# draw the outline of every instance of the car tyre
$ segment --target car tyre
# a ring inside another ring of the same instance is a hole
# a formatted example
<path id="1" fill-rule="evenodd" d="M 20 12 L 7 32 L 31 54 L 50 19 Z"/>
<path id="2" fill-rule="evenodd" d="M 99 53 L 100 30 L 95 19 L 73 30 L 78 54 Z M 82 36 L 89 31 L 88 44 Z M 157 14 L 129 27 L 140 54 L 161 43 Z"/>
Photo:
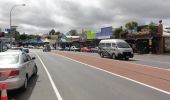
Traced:
<path id="1" fill-rule="evenodd" d="M 129 60 L 128 56 L 127 58 L 126 56 L 125 60 Z"/>
<path id="2" fill-rule="evenodd" d="M 103 53 L 101 51 L 100 55 L 103 59 L 104 56 Z"/>
<path id="3" fill-rule="evenodd" d="M 20 87 L 21 91 L 26 91 L 27 90 L 28 82 L 28 78 L 26 76 L 24 83 L 24 84 L 21 88 Z"/>
<path id="4" fill-rule="evenodd" d="M 38 69 L 37 65 L 35 65 L 33 71 L 33 76 L 36 76 L 38 71 Z"/>
<path id="5" fill-rule="evenodd" d="M 117 58 L 115 54 L 112 54 L 112 59 L 117 59 Z"/>

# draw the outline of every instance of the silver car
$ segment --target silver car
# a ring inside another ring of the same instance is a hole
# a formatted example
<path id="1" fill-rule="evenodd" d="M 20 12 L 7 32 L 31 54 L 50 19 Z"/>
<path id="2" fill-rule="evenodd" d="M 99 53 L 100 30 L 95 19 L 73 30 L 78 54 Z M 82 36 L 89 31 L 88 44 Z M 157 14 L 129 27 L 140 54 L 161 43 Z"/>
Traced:
<path id="1" fill-rule="evenodd" d="M 22 50 L 13 50 L 9 51 L 0 53 L 0 86 L 2 83 L 6 83 L 7 87 L 7 90 L 11 90 L 18 89 L 25 90 L 27 89 L 27 85 L 28 81 L 31 77 L 32 76 L 37 74 L 38 69 L 34 61 L 35 59 L 35 57 L 33 57 L 31 58 L 29 54 L 26 53 L 21 51 Z"/>

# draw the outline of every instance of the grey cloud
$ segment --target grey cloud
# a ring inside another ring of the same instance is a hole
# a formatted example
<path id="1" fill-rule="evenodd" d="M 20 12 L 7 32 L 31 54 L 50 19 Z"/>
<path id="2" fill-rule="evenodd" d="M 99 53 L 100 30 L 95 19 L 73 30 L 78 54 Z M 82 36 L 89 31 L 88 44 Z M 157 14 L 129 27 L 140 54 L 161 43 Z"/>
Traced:
<path id="1" fill-rule="evenodd" d="M 170 15 L 169 11 L 170 1 L 168 0 L 95 0 L 101 5 L 99 6 L 85 6 L 79 3 L 79 0 L 76 1 L 78 2 L 74 2 L 70 0 L 24 0 L 25 3 L 26 1 L 27 6 L 25 7 L 16 8 L 14 12 L 13 13 L 13 25 L 17 25 L 19 26 L 19 30 L 24 31 L 27 33 L 47 33 L 50 29 L 55 28 L 56 30 L 60 30 L 62 32 L 66 32 L 73 28 L 78 30 L 85 29 L 99 30 L 100 28 L 101 27 L 113 25 L 115 27 L 117 27 L 124 24 L 129 21 L 134 20 L 140 23 L 140 24 L 144 24 L 148 22 L 153 21 L 157 22 L 160 19 L 170 19 Z M 12 5 L 17 4 L 12 0 L 14 2 L 10 2 L 10 0 L 1 0 L 0 3 L 1 8 L 0 11 L 1 15 L 0 16 L 0 20 L 1 27 L 8 27 L 9 25 L 9 12 Z M 83 2 L 86 3 L 86 1 Z"/>
<path id="2" fill-rule="evenodd" d="M 65 16 L 73 22 L 73 27 L 74 25 L 78 28 L 82 27 L 83 28 L 91 27 L 92 28 L 96 26 L 97 25 L 99 25 L 107 23 L 111 23 L 113 21 L 114 17 L 114 13 L 110 12 L 111 11 L 106 11 L 100 8 L 94 7 L 90 7 L 90 8 L 82 6 L 77 6 L 80 5 L 74 2 L 63 1 L 63 2 L 61 6 L 64 10 L 63 11 L 63 15 Z"/>
<path id="3" fill-rule="evenodd" d="M 104 6 L 105 7 L 109 9 L 113 9 L 114 10 L 116 8 L 121 10 L 122 14 L 134 17 L 147 18 L 168 18 L 170 17 L 170 13 L 167 13 L 169 9 L 168 9 L 170 5 L 170 1 L 168 0 L 116 0 L 112 1 L 110 0 L 110 2 L 105 2 L 105 0 L 101 1 L 103 2 Z"/>

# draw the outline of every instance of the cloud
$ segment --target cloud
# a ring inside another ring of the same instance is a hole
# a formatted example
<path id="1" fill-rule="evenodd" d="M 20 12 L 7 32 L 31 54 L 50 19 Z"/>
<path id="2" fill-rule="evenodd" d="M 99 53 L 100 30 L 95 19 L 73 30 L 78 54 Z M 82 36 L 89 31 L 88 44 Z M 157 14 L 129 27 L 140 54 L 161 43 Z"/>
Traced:
<path id="1" fill-rule="evenodd" d="M 9 27 L 9 12 L 12 6 L 16 4 L 20 4 L 24 3 L 27 5 L 24 7 L 16 7 L 13 12 L 12 15 L 12 24 L 15 25 L 19 26 L 18 30 L 23 33 L 24 32 L 33 34 L 38 33 L 48 33 L 52 28 L 56 29 L 56 31 L 66 32 L 70 30 L 71 29 L 78 29 L 76 30 L 87 29 L 96 31 L 98 30 L 102 27 L 109 26 L 117 27 L 122 26 L 127 22 L 133 20 L 137 21 L 140 24 L 144 24 L 148 23 L 152 21 L 158 22 L 158 20 L 163 19 L 163 21 L 166 25 L 170 25 L 170 22 L 168 23 L 170 20 L 170 14 L 168 10 L 170 4 L 170 0 L 113 0 L 92 0 L 88 1 L 82 0 L 1 0 L 0 3 L 1 8 L 0 11 L 0 22 L 1 28 L 5 28 Z"/>

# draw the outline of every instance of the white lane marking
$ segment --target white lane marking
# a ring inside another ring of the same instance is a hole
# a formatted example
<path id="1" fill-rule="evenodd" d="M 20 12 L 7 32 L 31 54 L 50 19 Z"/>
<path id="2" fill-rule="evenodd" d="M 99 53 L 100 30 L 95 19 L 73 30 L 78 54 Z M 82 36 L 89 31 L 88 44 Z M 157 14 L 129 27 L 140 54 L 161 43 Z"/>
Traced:
<path id="1" fill-rule="evenodd" d="M 134 63 L 128 62 L 123 61 L 123 62 L 136 65 L 143 66 L 155 69 L 157 69 L 169 71 L 170 69 L 165 68 L 161 68 L 149 65 L 144 64 L 146 65 Z M 121 61 L 120 60 L 120 62 L 121 62 Z"/>
<path id="2" fill-rule="evenodd" d="M 158 91 L 166 94 L 170 95 L 170 92 L 163 90 L 158 88 L 144 83 L 131 79 L 124 76 L 119 75 L 115 73 L 110 72 L 106 70 L 93 66 L 79 61 L 77 61 L 68 57 L 60 55 L 61 54 L 55 54 L 57 55 L 68 59 L 75 62 L 88 66 L 92 68 L 97 69 L 104 72 L 108 73 L 121 78 L 128 80 L 141 85 L 145 86 Z"/>
<path id="3" fill-rule="evenodd" d="M 36 54 L 43 66 L 43 67 L 45 70 L 50 81 L 54 91 L 56 95 L 58 100 L 62 100 L 62 98 L 53 80 L 48 70 L 47 69 L 47 68 L 40 57 L 38 56 L 40 55 Z"/>
<path id="4" fill-rule="evenodd" d="M 157 61 L 151 60 L 146 60 L 137 58 L 136 60 L 140 60 L 148 62 L 154 62 L 166 64 L 170 64 L 169 62 L 166 62 L 158 60 Z"/>
<path id="5" fill-rule="evenodd" d="M 142 66 L 149 67 L 155 69 L 159 69 L 163 70 L 170 71 L 170 69 L 165 68 L 161 68 L 149 65 L 143 64 L 145 65 L 141 64 L 140 64 L 129 62 L 124 61 L 114 60 L 116 62 L 122 62 L 126 63 L 131 64 Z M 98 58 L 99 60 L 99 57 L 91 56 L 87 55 L 87 56 L 95 58 Z M 165 63 L 165 62 L 164 61 L 164 63 Z"/>

